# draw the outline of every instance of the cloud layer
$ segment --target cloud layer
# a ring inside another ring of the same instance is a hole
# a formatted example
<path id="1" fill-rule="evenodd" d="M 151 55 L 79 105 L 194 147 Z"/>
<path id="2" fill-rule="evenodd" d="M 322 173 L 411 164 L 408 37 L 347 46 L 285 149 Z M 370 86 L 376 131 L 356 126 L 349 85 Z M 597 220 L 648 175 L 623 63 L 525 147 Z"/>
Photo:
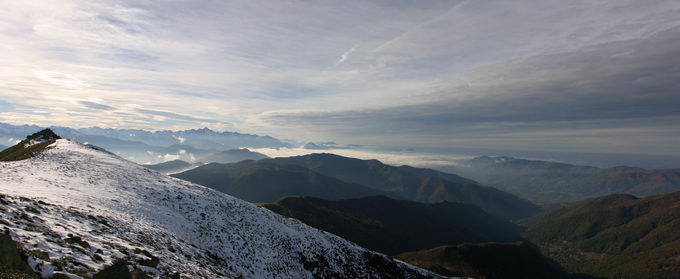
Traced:
<path id="1" fill-rule="evenodd" d="M 200 126 L 264 134 L 307 141 L 333 140 L 343 144 L 446 146 L 669 154 L 680 155 L 675 138 L 680 137 L 680 71 L 674 62 L 680 54 L 680 3 L 671 0 L 509 1 L 233 1 L 144 3 L 137 1 L 90 1 L 70 0 L 57 2 L 25 1 L 6 2 L 0 16 L 0 121 L 24 124 L 160 129 L 180 129 Z"/>

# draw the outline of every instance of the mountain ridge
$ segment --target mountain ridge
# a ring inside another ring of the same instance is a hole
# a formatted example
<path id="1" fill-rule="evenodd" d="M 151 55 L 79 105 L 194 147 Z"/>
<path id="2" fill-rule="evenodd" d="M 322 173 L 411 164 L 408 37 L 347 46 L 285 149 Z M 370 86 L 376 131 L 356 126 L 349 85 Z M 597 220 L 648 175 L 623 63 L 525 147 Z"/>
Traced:
<path id="1" fill-rule="evenodd" d="M 602 168 L 547 161 L 520 159 L 502 156 L 498 157 L 483 156 L 472 159 L 456 167 L 460 173 L 478 180 L 483 183 L 531 200 L 542 202 L 564 202 L 575 201 L 587 198 L 619 193 L 626 193 L 642 197 L 680 191 L 680 169 L 673 169 L 651 170 L 635 167 L 617 166 L 619 167 Z"/>
<path id="2" fill-rule="evenodd" d="M 0 161 L 14 161 L 26 159 L 31 157 L 47 148 L 57 140 L 61 138 L 50 129 L 44 129 L 26 137 L 26 138 L 15 145 L 4 150 L 0 151 Z"/>
<path id="3" fill-rule="evenodd" d="M 56 274 L 79 274 L 97 272 L 121 259 L 131 266 L 154 278 L 179 272 L 184 276 L 213 278 L 260 277 L 295 277 L 299 278 L 330 277 L 439 278 L 439 276 L 359 247 L 336 236 L 322 232 L 235 198 L 201 186 L 166 176 L 95 148 L 61 138 L 35 156 L 24 160 L 0 163 L 0 193 L 3 208 L 0 225 L 11 232 L 13 240 L 31 250 L 29 263 L 46 278 Z"/>
<path id="4" fill-rule="evenodd" d="M 252 202 L 273 202 L 284 196 L 297 195 L 332 199 L 379 195 L 395 195 L 389 193 L 370 188 L 362 185 L 345 182 L 310 170 L 299 166 L 272 164 L 265 160 L 251 161 L 253 160 L 227 164 L 211 163 L 183 172 L 171 175 L 171 176 L 193 182 L 234 196 Z"/>
<path id="5" fill-rule="evenodd" d="M 45 128 L 50 128 L 64 138 L 72 139 L 81 142 L 91 143 L 106 149 L 112 152 L 139 163 L 156 163 L 165 160 L 164 155 L 177 155 L 177 151 L 167 152 L 166 148 L 175 144 L 189 145 L 202 150 L 215 151 L 228 149 L 249 147 L 253 148 L 268 147 L 274 148 L 285 147 L 290 147 L 291 145 L 275 138 L 268 136 L 262 136 L 232 132 L 218 132 L 208 129 L 198 129 L 174 131 L 156 131 L 152 132 L 138 129 L 119 129 L 92 127 L 88 128 L 73 128 L 56 126 L 44 127 L 33 125 L 13 125 L 0 122 L 0 140 L 4 142 L 13 142 Z M 195 157 L 201 157 L 209 154 L 199 154 Z"/>
<path id="6" fill-rule="evenodd" d="M 364 185 L 374 189 L 395 193 L 407 199 L 423 202 L 435 202 L 444 200 L 453 201 L 469 202 L 478 206 L 488 212 L 507 219 L 518 219 L 533 215 L 539 211 L 538 207 L 531 203 L 513 195 L 494 188 L 483 186 L 472 180 L 457 175 L 429 169 L 416 168 L 407 166 L 396 167 L 384 164 L 377 160 L 364 160 L 325 153 L 316 153 L 308 155 L 267 159 L 261 160 L 268 162 L 301 166 L 317 172 L 349 182 Z"/>
<path id="7" fill-rule="evenodd" d="M 271 158 L 264 154 L 257 152 L 253 152 L 246 148 L 241 149 L 232 149 L 223 151 L 216 153 L 211 154 L 202 158 L 201 161 L 208 163 L 235 163 L 246 160 L 257 160 Z"/>

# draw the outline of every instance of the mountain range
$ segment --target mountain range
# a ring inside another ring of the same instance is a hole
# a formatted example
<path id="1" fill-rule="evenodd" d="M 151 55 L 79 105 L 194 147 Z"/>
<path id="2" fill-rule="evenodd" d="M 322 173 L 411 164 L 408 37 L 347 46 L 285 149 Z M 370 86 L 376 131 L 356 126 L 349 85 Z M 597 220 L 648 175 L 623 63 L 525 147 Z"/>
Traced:
<path id="1" fill-rule="evenodd" d="M 81 276 L 99 278 L 246 278 L 438 278 L 438 275 L 365 249 L 334 235 L 313 228 L 265 209 L 208 188 L 170 177 L 138 165 L 99 148 L 64 139 L 48 138 L 31 145 L 18 145 L 15 151 L 26 155 L 19 160 L 0 162 L 0 223 L 5 235 L 0 240 L 0 250 L 9 252 L 0 258 L 0 266 L 11 266 L 20 257 L 31 269 L 45 278 L 77 278 Z M 2 269 L 2 273 L 27 272 L 26 267 L 17 266 L 15 270 Z M 28 150 L 32 147 L 48 142 L 43 148 Z"/>
<path id="2" fill-rule="evenodd" d="M 576 202 L 550 210 L 521 222 L 529 228 L 522 236 L 539 245 L 547 256 L 555 259 L 570 271 L 611 278 L 678 278 L 680 271 L 680 192 L 672 193 L 641 198 L 623 194 L 604 196 Z"/>
<path id="3" fill-rule="evenodd" d="M 450 202 L 441 202 L 429 204 L 403 200 L 396 200 L 383 196 L 374 196 L 332 201 L 309 197 L 286 197 L 275 202 L 261 206 L 288 217 L 297 219 L 308 225 L 337 235 L 372 250 L 392 255 L 404 252 L 421 250 L 447 244 L 458 244 L 466 242 L 487 242 L 491 241 L 508 242 L 518 240 L 521 228 L 507 221 L 501 220 L 470 204 Z"/>
<path id="4" fill-rule="evenodd" d="M 270 157 L 257 152 L 253 152 L 247 149 L 233 149 L 215 153 L 199 150 L 192 148 L 183 149 L 184 146 L 180 145 L 175 145 L 170 147 L 179 150 L 178 157 L 188 159 L 192 163 L 178 159 L 155 164 L 142 164 L 146 167 L 160 172 L 166 174 L 173 174 L 189 170 L 205 164 L 206 163 L 233 163 L 248 160 L 256 160 Z M 210 154 L 210 155 L 197 159 L 193 154 Z M 185 150 L 184 152 L 180 150 Z"/>
<path id="5" fill-rule="evenodd" d="M 120 278 L 177 278 L 181 277 L 228 278 L 292 277 L 299 278 L 440 278 L 437 274 L 481 278 L 676 278 L 680 271 L 680 191 L 639 198 L 629 194 L 616 194 L 543 206 L 543 211 L 528 201 L 461 176 L 430 169 L 387 165 L 375 160 L 362 160 L 330 154 L 317 154 L 273 159 L 244 148 L 217 153 L 223 159 L 237 160 L 255 158 L 232 163 L 211 163 L 204 165 L 177 160 L 143 167 L 96 146 L 62 138 L 48 128 L 32 134 L 13 146 L 0 151 L 0 230 L 0 278 Z M 630 167 L 599 168 L 505 157 L 478 157 L 458 167 L 465 177 L 474 169 L 492 179 L 502 180 L 502 174 L 527 181 L 537 193 L 552 174 L 565 183 L 579 180 L 604 183 L 595 178 L 608 177 L 613 186 L 601 188 L 616 192 L 625 181 L 638 181 L 631 189 L 655 191 L 675 182 L 674 170 L 647 170 Z M 166 148 L 199 154 L 202 150 L 178 144 Z M 190 169 L 170 176 L 159 173 Z M 581 195 L 587 188 L 568 188 Z"/>
<path id="6" fill-rule="evenodd" d="M 233 132 L 218 132 L 206 128 L 178 131 L 158 131 L 152 132 L 134 129 L 115 129 L 94 127 L 77 129 L 65 127 L 49 127 L 56 133 L 63 137 L 81 142 L 93 144 L 106 149 L 127 159 L 140 163 L 157 163 L 177 159 L 192 161 L 191 156 L 197 159 L 220 151 L 250 147 L 256 148 L 265 147 L 277 148 L 282 147 L 289 147 L 290 145 L 272 137 L 237 133 Z M 46 128 L 33 125 L 15 125 L 0 123 L 0 142 L 14 144 L 26 136 Z"/>
<path id="7" fill-rule="evenodd" d="M 308 155 L 260 160 L 265 162 L 283 165 L 294 165 L 303 167 L 312 171 L 348 182 L 363 185 L 373 189 L 395 194 L 406 199 L 423 202 L 455 201 L 468 202 L 476 205 L 488 212 L 506 219 L 517 219 L 533 215 L 539 211 L 538 207 L 523 199 L 491 187 L 485 187 L 474 181 L 460 176 L 428 169 L 417 168 L 406 166 L 397 167 L 384 164 L 377 160 L 363 160 L 330 154 L 311 154 Z"/>
<path id="8" fill-rule="evenodd" d="M 273 164 L 265 159 L 258 161 L 244 161 L 237 163 L 227 164 L 211 163 L 183 172 L 171 175 L 174 177 L 193 182 L 251 202 L 261 203 L 274 202 L 282 197 L 291 195 L 308 196 L 330 199 L 338 199 L 379 195 L 390 195 L 390 193 L 370 188 L 362 185 L 350 183 L 309 170 L 299 166 Z"/>
<path id="9" fill-rule="evenodd" d="M 610 194 L 623 193 L 642 197 L 680 191 L 680 169 L 651 170 L 634 167 L 620 167 L 602 168 L 574 165 L 556 162 L 520 159 L 509 157 L 497 157 L 481 156 L 465 162 L 457 166 L 455 172 L 483 183 L 536 202 L 547 203 L 573 201 Z"/>
<path id="10" fill-rule="evenodd" d="M 126 140 L 138 141 L 153 146 L 167 146 L 177 143 L 189 145 L 202 149 L 217 150 L 221 150 L 240 147 L 286 147 L 288 145 L 273 137 L 239 133 L 233 132 L 218 132 L 207 128 L 175 131 L 166 130 L 150 132 L 145 130 L 131 129 L 114 129 L 106 128 L 93 127 L 87 128 L 75 129 L 82 134 L 101 136 Z"/>

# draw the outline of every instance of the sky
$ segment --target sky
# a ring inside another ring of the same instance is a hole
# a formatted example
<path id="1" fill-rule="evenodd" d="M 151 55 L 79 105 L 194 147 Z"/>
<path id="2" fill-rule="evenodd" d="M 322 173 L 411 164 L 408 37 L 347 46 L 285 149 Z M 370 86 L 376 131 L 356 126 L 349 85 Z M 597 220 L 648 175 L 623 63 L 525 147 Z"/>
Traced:
<path id="1" fill-rule="evenodd" d="M 357 144 L 446 148 L 451 147 L 673 155 L 680 156 L 680 19 L 680 0 L 640 0 L 428 1 L 383 0 L 361 1 L 254 0 L 240 1 L 14 1 L 0 0 L 0 122 L 49 126 L 132 128 L 153 130 L 209 127 L 216 130 L 245 132 L 303 141 L 332 141 L 342 144 Z"/>

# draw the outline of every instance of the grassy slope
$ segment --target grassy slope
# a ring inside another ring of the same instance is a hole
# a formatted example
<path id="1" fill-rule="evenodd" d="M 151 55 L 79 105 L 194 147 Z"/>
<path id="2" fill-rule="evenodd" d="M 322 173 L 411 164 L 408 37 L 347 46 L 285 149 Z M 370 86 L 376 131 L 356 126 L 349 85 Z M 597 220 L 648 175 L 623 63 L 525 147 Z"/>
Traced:
<path id="1" fill-rule="evenodd" d="M 530 228 L 522 235 L 535 243 L 539 244 L 546 253 L 571 271 L 585 273 L 613 278 L 677 278 L 680 273 L 680 192 L 639 199 L 629 195 L 613 195 L 581 201 L 538 215 L 522 222 Z"/>
<path id="2" fill-rule="evenodd" d="M 0 161 L 14 161 L 23 160 L 29 158 L 45 149 L 57 139 L 61 138 L 49 129 L 45 129 L 28 136 L 25 140 L 24 140 L 13 146 L 0 151 Z M 40 142 L 42 143 L 32 144 L 34 142 Z"/>
<path id="3" fill-rule="evenodd" d="M 42 151 L 50 145 L 56 141 L 48 141 L 41 143 L 37 144 L 27 147 L 29 148 L 24 148 L 22 144 L 23 142 L 11 147 L 4 150 L 0 152 L 0 161 L 14 161 L 27 159 L 33 156 L 33 155 Z"/>

